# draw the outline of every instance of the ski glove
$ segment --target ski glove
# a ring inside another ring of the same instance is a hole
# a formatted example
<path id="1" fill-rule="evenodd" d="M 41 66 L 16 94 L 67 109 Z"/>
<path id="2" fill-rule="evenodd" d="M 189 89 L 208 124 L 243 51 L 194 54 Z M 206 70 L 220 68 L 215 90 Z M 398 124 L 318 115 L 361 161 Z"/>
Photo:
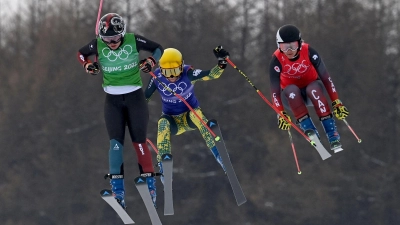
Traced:
<path id="1" fill-rule="evenodd" d="M 152 69 L 156 64 L 156 60 L 152 57 L 151 56 L 147 58 L 142 60 L 139 62 L 140 68 L 144 73 L 148 73 L 152 71 Z"/>
<path id="2" fill-rule="evenodd" d="M 91 74 L 92 75 L 97 75 L 100 71 L 99 64 L 96 62 L 92 63 L 86 63 L 84 67 L 85 67 L 87 73 Z"/>
<path id="3" fill-rule="evenodd" d="M 226 59 L 229 58 L 229 52 L 227 52 L 222 46 L 218 46 L 213 49 L 213 52 L 215 56 L 218 60 L 218 65 L 221 69 L 225 69 L 227 65 L 227 63 Z"/>
<path id="4" fill-rule="evenodd" d="M 348 110 L 342 103 L 338 98 L 337 100 L 333 101 L 332 104 L 333 109 L 333 113 L 339 120 L 343 120 L 344 119 L 349 115 L 349 111 Z"/>
<path id="5" fill-rule="evenodd" d="M 291 126 L 291 124 L 279 114 L 278 115 L 278 127 L 283 130 L 288 130 Z M 285 111 L 281 111 L 282 115 L 283 114 L 290 122 L 291 120 L 289 116 Z"/>

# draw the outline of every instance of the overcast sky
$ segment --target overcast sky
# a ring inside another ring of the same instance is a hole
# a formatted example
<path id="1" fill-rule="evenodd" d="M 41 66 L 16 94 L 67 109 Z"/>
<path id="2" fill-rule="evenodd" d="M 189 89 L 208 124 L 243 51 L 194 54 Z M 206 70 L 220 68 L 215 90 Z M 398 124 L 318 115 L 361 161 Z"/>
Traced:
<path id="1" fill-rule="evenodd" d="M 11 12 L 15 12 L 19 3 L 19 2 L 23 3 L 27 1 L 28 0 L 0 0 L 0 15 L 3 15 L 7 13 L 7 14 Z"/>

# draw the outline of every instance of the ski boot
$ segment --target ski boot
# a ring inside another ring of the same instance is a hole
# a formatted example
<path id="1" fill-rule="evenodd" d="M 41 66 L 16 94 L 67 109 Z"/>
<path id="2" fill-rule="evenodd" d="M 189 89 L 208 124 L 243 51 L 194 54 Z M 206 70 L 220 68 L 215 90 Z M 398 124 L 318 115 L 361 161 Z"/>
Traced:
<path id="1" fill-rule="evenodd" d="M 331 150 L 335 153 L 339 152 L 343 150 L 342 146 L 340 142 L 340 136 L 335 125 L 335 121 L 332 117 L 332 115 L 329 115 L 331 116 L 325 118 L 321 118 L 321 122 L 323 126 L 327 137 L 329 141 Z"/>
<path id="2" fill-rule="evenodd" d="M 225 167 L 224 167 L 221 156 L 220 156 L 218 151 L 215 145 L 214 147 L 212 147 L 211 151 L 217 161 L 223 169 L 226 174 L 226 172 Z"/>
<path id="3" fill-rule="evenodd" d="M 111 178 L 110 183 L 112 187 L 112 192 L 114 197 L 117 201 L 122 207 L 124 209 L 126 209 L 126 205 L 124 199 L 124 193 L 125 195 L 124 186 L 124 179 L 122 178 L 118 178 L 120 179 L 112 179 Z"/>
<path id="4" fill-rule="evenodd" d="M 305 134 L 307 130 L 313 130 L 316 134 L 319 140 L 320 138 L 320 136 L 316 128 L 308 114 L 297 120 L 297 122 L 300 126 L 300 127 Z"/>
<path id="5" fill-rule="evenodd" d="M 157 208 L 156 203 L 156 195 L 157 197 L 156 190 L 156 181 L 155 177 L 147 177 L 146 181 L 148 186 L 149 192 L 153 203 L 155 207 L 156 208 Z"/>

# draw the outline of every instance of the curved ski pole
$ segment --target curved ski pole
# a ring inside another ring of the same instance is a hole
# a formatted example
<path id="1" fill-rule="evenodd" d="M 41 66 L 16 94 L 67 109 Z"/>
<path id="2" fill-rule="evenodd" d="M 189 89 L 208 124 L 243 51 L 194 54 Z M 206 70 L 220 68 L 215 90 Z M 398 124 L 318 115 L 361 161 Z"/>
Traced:
<path id="1" fill-rule="evenodd" d="M 100 0 L 100 2 L 98 12 L 96 24 L 95 31 L 96 37 L 97 37 L 99 33 L 98 34 L 98 29 L 100 17 L 102 9 L 103 1 L 104 0 Z"/>
<path id="2" fill-rule="evenodd" d="M 161 157 L 162 167 L 163 171 L 155 175 L 157 175 L 164 176 L 164 180 L 163 184 L 164 188 L 164 215 L 174 215 L 173 197 L 172 187 L 173 165 L 173 158 L 171 154 L 162 154 Z M 159 151 L 158 150 L 152 142 L 147 138 L 146 140 L 148 144 L 150 144 L 157 155 L 159 155 Z M 156 165 L 158 168 L 161 164 L 157 163 Z"/>
<path id="3" fill-rule="evenodd" d="M 146 139 L 147 143 L 151 145 L 152 149 L 156 152 L 157 156 L 158 154 L 159 153 L 157 147 L 156 149 L 155 145 L 151 142 L 152 141 L 147 138 Z"/>
<path id="4" fill-rule="evenodd" d="M 358 143 L 361 143 L 363 141 L 359 138 L 358 137 L 354 131 L 345 119 L 343 119 L 343 121 L 347 126 L 353 134 L 358 141 Z"/>
<path id="5" fill-rule="evenodd" d="M 96 38 L 97 38 L 99 34 L 98 27 L 99 29 L 99 24 L 101 12 L 102 10 L 103 0 L 100 0 L 100 2 L 98 12 L 96 23 L 95 30 Z M 95 57 L 95 62 L 99 61 L 98 60 L 97 54 Z"/>
<path id="6" fill-rule="evenodd" d="M 215 134 L 207 124 L 195 111 L 183 97 L 176 93 L 161 81 L 160 81 L 154 73 L 150 71 L 149 74 L 159 82 L 164 88 L 177 97 L 190 109 L 203 125 L 210 133 L 214 138 L 215 141 L 220 141 L 220 137 Z"/>
<path id="7" fill-rule="evenodd" d="M 298 161 L 296 152 L 294 144 L 290 130 L 291 129 L 288 129 L 288 133 L 292 148 L 294 156 L 294 157 L 296 164 L 299 176 L 302 173 L 300 169 Z"/>
<path id="8" fill-rule="evenodd" d="M 247 75 L 242 72 L 228 57 L 226 60 L 226 61 L 243 76 L 245 77 L 245 78 L 249 83 L 256 91 L 265 102 L 274 110 L 283 118 L 289 123 L 291 124 L 293 128 L 297 131 L 308 141 L 315 147 L 316 147 L 316 145 L 314 141 L 313 141 L 305 134 L 292 122 L 283 115 L 279 110 L 275 108 L 271 102 L 267 100 L 267 99 L 255 85 L 251 82 Z"/>

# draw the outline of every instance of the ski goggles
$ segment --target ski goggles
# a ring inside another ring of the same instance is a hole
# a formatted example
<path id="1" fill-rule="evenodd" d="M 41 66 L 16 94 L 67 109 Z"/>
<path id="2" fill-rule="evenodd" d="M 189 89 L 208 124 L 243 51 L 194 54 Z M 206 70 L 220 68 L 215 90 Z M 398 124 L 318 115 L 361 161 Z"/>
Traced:
<path id="1" fill-rule="evenodd" d="M 182 66 L 180 66 L 176 68 L 168 68 L 170 69 L 162 68 L 160 67 L 162 75 L 168 78 L 171 78 L 180 76 L 182 72 Z"/>
<path id="2" fill-rule="evenodd" d="M 298 41 L 293 41 L 295 42 L 283 43 L 279 43 L 279 48 L 281 51 L 286 53 L 288 50 L 295 51 L 299 48 L 299 44 Z"/>
<path id="3" fill-rule="evenodd" d="M 117 34 L 119 35 L 109 36 L 103 36 L 101 37 L 102 41 L 106 43 L 107 44 L 117 43 L 121 40 L 122 36 L 121 34 Z"/>

